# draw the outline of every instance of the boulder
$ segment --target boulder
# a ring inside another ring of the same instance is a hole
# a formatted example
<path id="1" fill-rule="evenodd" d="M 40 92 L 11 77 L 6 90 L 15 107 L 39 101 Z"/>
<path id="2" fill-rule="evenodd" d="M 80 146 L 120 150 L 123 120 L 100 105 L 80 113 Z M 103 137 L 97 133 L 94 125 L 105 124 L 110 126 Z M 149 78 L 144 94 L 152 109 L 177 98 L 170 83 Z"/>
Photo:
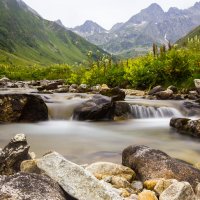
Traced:
<path id="1" fill-rule="evenodd" d="M 170 179 L 175 179 L 179 181 L 184 181 L 189 182 L 192 186 L 194 189 L 196 186 L 200 181 L 200 170 L 199 170 L 195 168 L 191 165 L 185 162 L 172 158 L 163 152 L 159 150 L 152 149 L 148 147 L 144 146 L 130 146 L 124 150 L 122 154 L 122 164 L 133 169 L 136 173 L 139 180 L 145 181 L 151 179 L 161 178 Z"/>
<path id="2" fill-rule="evenodd" d="M 27 94 L 0 94 L 0 122 L 32 122 L 43 121 L 48 120 L 48 109 L 46 105 L 40 96 L 33 95 Z"/>
<path id="3" fill-rule="evenodd" d="M 109 89 L 111 88 L 103 89 L 101 89 L 100 94 L 106 96 L 111 97 L 112 99 L 112 101 L 124 101 L 126 94 L 125 96 L 125 92 L 118 87 L 113 88 Z"/>
<path id="4" fill-rule="evenodd" d="M 87 86 L 89 85 L 84 84 L 80 84 L 82 85 L 79 85 L 77 89 L 78 93 L 85 93 L 91 91 L 91 89 Z"/>
<path id="5" fill-rule="evenodd" d="M 164 91 L 164 88 L 163 87 L 159 85 L 160 86 L 157 86 L 152 89 L 148 92 L 148 95 L 153 95 L 159 92 Z"/>
<path id="6" fill-rule="evenodd" d="M 68 199 L 69 200 L 71 198 L 66 198 L 63 192 L 57 183 L 56 184 L 53 180 L 46 176 L 42 175 L 24 173 L 19 173 L 15 174 L 12 176 L 0 176 L 0 199 L 5 200 L 29 200 L 27 199 L 34 200 L 64 200 Z"/>
<path id="7" fill-rule="evenodd" d="M 133 113 L 132 115 L 131 107 L 128 103 L 124 102 L 115 102 L 115 113 L 114 111 L 115 120 L 124 120 L 133 118 Z"/>
<path id="8" fill-rule="evenodd" d="M 159 200 L 196 200 L 194 192 L 191 186 L 188 182 L 177 182 L 172 184 L 160 195 Z"/>
<path id="9" fill-rule="evenodd" d="M 196 137 L 200 137 L 200 119 L 198 120 L 193 120 L 186 118 L 172 118 L 170 121 L 170 126 L 176 129 L 177 129 L 178 132 L 184 134 Z"/>
<path id="10" fill-rule="evenodd" d="M 26 138 L 24 134 L 19 134 L 12 138 L 11 140 L 7 146 L 1 151 L 0 152 L 0 174 L 3 175 L 11 175 L 15 173 L 20 171 L 20 165 L 22 161 L 30 159 L 30 157 L 28 153 L 30 147 L 27 142 Z"/>
<path id="11" fill-rule="evenodd" d="M 108 176 L 116 176 L 121 177 L 125 179 L 130 182 L 132 180 L 135 178 L 135 172 L 131 169 L 122 165 L 112 163 L 108 162 L 96 162 L 98 163 L 94 163 L 86 167 L 86 171 L 87 170 L 93 174 L 96 178 L 101 179 L 102 179 Z"/>
<path id="12" fill-rule="evenodd" d="M 198 100 L 196 102 L 192 101 L 186 101 L 182 103 L 182 107 L 186 112 L 187 116 L 191 116 L 200 115 L 200 106 Z"/>
<path id="13" fill-rule="evenodd" d="M 91 173 L 80 166 L 67 160 L 59 154 L 55 152 L 48 154 L 38 160 L 37 165 L 44 172 L 55 181 L 58 182 L 61 187 L 69 194 L 80 200 L 90 200 L 88 199 L 94 200 L 92 199 L 99 200 L 122 200 L 122 196 L 121 198 L 117 193 L 113 191 L 108 188 L 92 175 Z"/>
<path id="14" fill-rule="evenodd" d="M 158 92 L 155 94 L 157 99 L 164 100 L 173 99 L 173 91 L 169 89 L 166 89 L 168 90 Z"/>
<path id="15" fill-rule="evenodd" d="M 39 91 L 48 90 L 53 90 L 58 89 L 58 85 L 60 85 L 64 84 L 59 81 L 55 81 L 57 82 L 51 82 L 45 85 L 41 86 L 37 88 Z"/>
<path id="16" fill-rule="evenodd" d="M 100 95 L 94 95 L 92 99 L 84 102 L 80 105 L 74 109 L 73 115 L 73 119 L 76 120 L 82 121 L 89 120 L 94 121 L 113 120 L 114 118 L 114 104 L 111 100 L 111 98 Z"/>

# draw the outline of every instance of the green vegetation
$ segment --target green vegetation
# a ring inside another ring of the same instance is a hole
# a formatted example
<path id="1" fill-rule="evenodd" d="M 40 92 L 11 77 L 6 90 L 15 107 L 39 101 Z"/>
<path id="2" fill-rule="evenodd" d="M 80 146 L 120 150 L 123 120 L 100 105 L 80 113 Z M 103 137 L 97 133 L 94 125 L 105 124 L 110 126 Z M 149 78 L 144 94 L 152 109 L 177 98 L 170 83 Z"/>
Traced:
<path id="1" fill-rule="evenodd" d="M 108 55 L 100 56 L 99 54 L 98 60 L 94 61 L 92 52 L 87 52 L 88 60 L 81 64 L 71 65 L 58 64 L 47 67 L 35 66 L 18 67 L 13 65 L 0 64 L 0 76 L 4 75 L 12 79 L 24 80 L 57 79 L 61 78 L 66 80 L 67 83 L 76 83 L 78 84 L 85 83 L 92 86 L 98 84 L 102 84 L 104 83 L 110 86 L 131 87 L 139 89 L 147 89 L 160 84 L 164 86 L 174 85 L 178 87 L 182 87 L 186 88 L 193 87 L 193 78 L 200 78 L 200 49 L 197 48 L 199 44 L 199 39 L 196 37 L 193 39 L 188 40 L 188 47 L 184 48 L 170 47 L 167 51 L 165 46 L 158 47 L 154 44 L 153 52 L 148 54 L 148 55 L 126 60 L 115 62 Z"/>
<path id="2" fill-rule="evenodd" d="M 44 66 L 46 66 L 57 63 L 61 64 L 64 63 L 73 64 L 77 61 L 79 63 L 87 59 L 87 52 L 89 51 L 98 52 L 106 54 L 107 53 L 96 46 L 88 42 L 79 36 L 70 31 L 54 22 L 48 21 L 42 18 L 38 15 L 30 11 L 30 9 L 25 4 L 17 2 L 16 0 L 0 0 L 0 62 L 2 63 L 18 65 L 22 66 L 38 64 Z M 96 56 L 94 53 L 94 57 Z"/>

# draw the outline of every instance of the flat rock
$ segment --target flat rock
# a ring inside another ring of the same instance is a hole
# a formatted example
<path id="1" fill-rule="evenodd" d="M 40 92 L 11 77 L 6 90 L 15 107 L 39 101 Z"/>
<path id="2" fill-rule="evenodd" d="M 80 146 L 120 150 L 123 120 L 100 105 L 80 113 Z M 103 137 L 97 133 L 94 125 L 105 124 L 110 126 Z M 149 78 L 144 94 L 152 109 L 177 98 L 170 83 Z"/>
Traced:
<path id="1" fill-rule="evenodd" d="M 19 173 L 15 174 L 12 176 L 0 176 L 0 199 L 3 200 L 67 200 L 67 199 L 58 184 L 48 177 L 43 175 L 32 174 L 24 173 Z"/>
<path id="2" fill-rule="evenodd" d="M 0 152 L 0 175 L 11 175 L 15 173 L 20 171 L 20 166 L 22 161 L 30 159 L 30 157 L 28 153 L 30 147 L 27 142 L 26 138 L 24 134 L 18 134 L 13 138 L 12 138 L 8 145 L 1 151 Z"/>
<path id="3" fill-rule="evenodd" d="M 178 182 L 171 185 L 160 195 L 159 200 L 196 200 L 194 192 L 190 184 L 186 182 Z"/>
<path id="4" fill-rule="evenodd" d="M 67 160 L 62 156 L 59 154 L 55 152 L 46 155 L 37 161 L 37 166 L 42 170 L 50 177 L 55 181 L 58 182 L 61 187 L 69 194 L 80 200 L 122 200 L 122 197 L 121 197 L 116 193 L 108 188 L 92 175 L 91 173 L 80 166 Z"/>
<path id="5" fill-rule="evenodd" d="M 144 146 L 130 146 L 124 150 L 122 154 L 122 164 L 128 167 L 129 167 L 135 171 L 139 179 L 143 181 L 143 182 L 150 179 L 162 178 L 167 179 L 175 179 L 179 181 L 184 181 L 189 182 L 192 186 L 194 189 L 196 186 L 200 181 L 200 170 L 199 170 L 195 168 L 191 165 L 183 161 L 182 161 L 172 158 L 163 152 L 159 150 L 152 149 L 148 147 Z"/>

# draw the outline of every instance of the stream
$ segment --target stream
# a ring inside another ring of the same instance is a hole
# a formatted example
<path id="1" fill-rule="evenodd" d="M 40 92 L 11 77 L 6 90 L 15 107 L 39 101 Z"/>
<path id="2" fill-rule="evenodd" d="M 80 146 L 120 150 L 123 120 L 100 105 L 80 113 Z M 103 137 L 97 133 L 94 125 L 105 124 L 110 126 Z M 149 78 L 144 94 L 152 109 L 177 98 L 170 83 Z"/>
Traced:
<path id="1" fill-rule="evenodd" d="M 128 145 L 144 145 L 161 150 L 176 158 L 184 160 L 193 163 L 199 162 L 200 145 L 198 140 L 184 135 L 177 134 L 174 129 L 170 128 L 169 123 L 171 117 L 175 116 L 177 117 L 185 115 L 180 105 L 180 101 L 169 101 L 147 100 L 137 97 L 127 97 L 126 100 L 130 105 L 136 119 L 113 122 L 84 122 L 72 121 L 71 118 L 74 108 L 82 102 L 90 98 L 90 95 L 82 94 L 43 94 L 42 97 L 47 103 L 49 111 L 49 121 L 37 123 L 17 123 L 0 125 L 0 147 L 4 147 L 15 134 L 20 133 L 26 134 L 29 143 L 31 147 L 30 151 L 36 152 L 37 158 L 49 151 L 56 151 L 60 153 L 70 160 L 79 164 L 91 163 L 97 161 L 108 161 L 120 163 L 121 161 L 121 153 Z"/>

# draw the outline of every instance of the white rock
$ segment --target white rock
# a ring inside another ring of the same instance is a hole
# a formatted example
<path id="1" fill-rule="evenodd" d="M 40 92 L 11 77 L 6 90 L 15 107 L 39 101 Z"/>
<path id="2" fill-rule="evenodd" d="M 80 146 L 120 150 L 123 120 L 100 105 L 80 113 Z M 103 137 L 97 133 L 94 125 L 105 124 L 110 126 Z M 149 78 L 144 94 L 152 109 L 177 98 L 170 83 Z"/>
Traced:
<path id="1" fill-rule="evenodd" d="M 159 200 L 195 200 L 195 197 L 194 192 L 191 186 L 188 182 L 176 182 L 178 183 L 174 183 L 167 188 L 160 196 Z"/>
<path id="2" fill-rule="evenodd" d="M 43 171 L 54 180 L 59 183 L 60 186 L 69 194 L 80 200 L 122 200 L 122 197 L 121 197 L 116 193 L 108 188 L 103 184 L 96 179 L 91 173 L 80 166 L 67 160 L 62 156 L 59 154 L 55 152 L 53 152 L 53 153 L 45 155 L 45 156 L 38 160 L 37 165 Z"/>

